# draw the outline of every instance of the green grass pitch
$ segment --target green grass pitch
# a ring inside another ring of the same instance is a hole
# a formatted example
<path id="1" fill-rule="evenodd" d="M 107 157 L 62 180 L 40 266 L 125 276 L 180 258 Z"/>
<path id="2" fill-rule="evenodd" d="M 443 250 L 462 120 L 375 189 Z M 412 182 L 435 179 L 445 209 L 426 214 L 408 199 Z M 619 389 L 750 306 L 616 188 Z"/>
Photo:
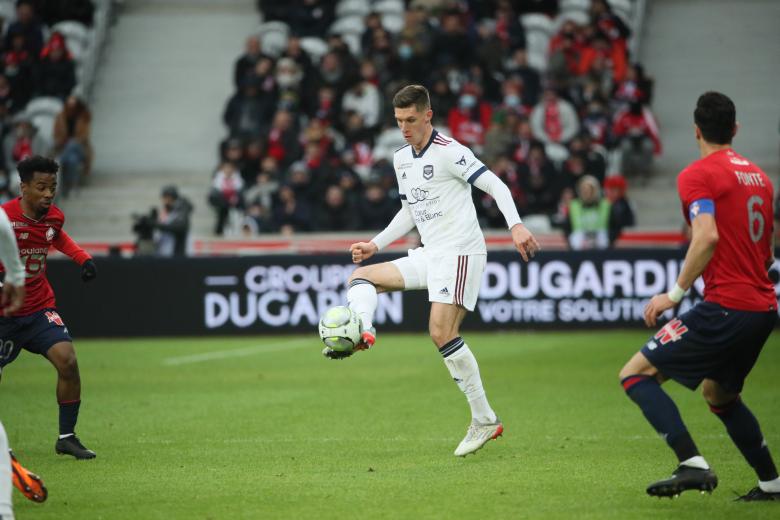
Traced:
<path id="1" fill-rule="evenodd" d="M 617 374 L 624 361 L 646 341 L 647 332 L 469 333 L 464 335 L 478 359 L 488 396 L 505 423 L 505 436 L 464 460 L 451 455 L 469 423 L 468 406 L 426 335 L 384 334 L 373 350 L 339 362 L 323 359 L 314 329 L 308 336 L 90 341 L 77 341 L 83 384 L 83 399 L 78 434 L 99 455 L 94 461 L 79 461 L 54 455 L 57 415 L 54 393 L 55 373 L 43 358 L 25 353 L 5 370 L 0 388 L 0 413 L 14 450 L 25 465 L 42 475 L 51 495 L 45 505 L 33 504 L 14 491 L 17 519 L 84 519 L 435 518 L 780 518 L 780 504 L 734 504 L 734 491 L 744 492 L 755 485 L 756 479 L 700 396 L 672 383 L 667 384 L 699 446 L 720 477 L 720 486 L 712 496 L 690 492 L 673 501 L 646 497 L 645 484 L 671 473 L 676 460 L 619 387 Z M 780 335 L 772 336 L 742 395 L 758 417 L 775 456 L 780 455 Z"/>

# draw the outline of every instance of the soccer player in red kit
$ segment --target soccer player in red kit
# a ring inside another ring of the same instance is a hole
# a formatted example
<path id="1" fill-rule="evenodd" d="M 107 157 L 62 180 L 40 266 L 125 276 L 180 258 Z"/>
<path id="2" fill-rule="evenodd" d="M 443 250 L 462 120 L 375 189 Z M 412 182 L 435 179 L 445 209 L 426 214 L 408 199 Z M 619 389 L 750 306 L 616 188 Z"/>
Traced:
<path id="1" fill-rule="evenodd" d="M 659 315 L 677 304 L 699 275 L 703 275 L 705 286 L 704 301 L 667 323 L 628 362 L 620 372 L 620 379 L 627 394 L 641 409 L 646 418 L 676 454 L 679 464 L 671 477 L 651 484 L 647 489 L 649 495 L 673 497 L 686 490 L 712 491 L 718 484 L 717 477 L 697 448 L 682 420 L 676 405 L 659 385 L 670 378 L 694 391 L 702 383 L 703 395 L 711 410 L 723 423 L 731 439 L 758 476 L 759 485 L 738 499 L 746 501 L 780 500 L 780 478 L 756 418 L 739 397 L 745 380 L 754 365 L 777 319 L 777 300 L 766 270 L 773 262 L 773 189 L 771 181 L 761 169 L 732 149 L 731 142 L 737 130 L 735 107 L 731 99 L 721 93 L 707 92 L 700 96 L 694 113 L 695 133 L 701 156 L 678 175 L 678 189 L 684 215 L 692 229 L 692 237 L 683 268 L 672 291 L 654 296 L 645 308 L 644 318 L 647 326 L 654 326 Z"/>
<path id="2" fill-rule="evenodd" d="M 0 317 L 0 370 L 14 360 L 22 349 L 45 356 L 57 369 L 58 379 L 56 392 L 59 405 L 59 437 L 55 446 L 56 453 L 71 455 L 79 459 L 92 459 L 96 453 L 84 447 L 75 434 L 80 402 L 80 379 L 75 351 L 67 328 L 56 310 L 54 293 L 46 277 L 46 261 L 49 250 L 52 246 L 65 254 L 82 266 L 81 278 L 86 282 L 95 278 L 97 271 L 91 256 L 83 250 L 62 230 L 65 215 L 53 203 L 57 185 L 58 164 L 52 160 L 38 155 L 21 161 L 17 166 L 21 181 L 21 197 L 8 202 L 2 206 L 11 222 L 18 242 L 20 258 L 25 269 L 25 284 L 26 294 L 23 305 L 9 316 Z"/>

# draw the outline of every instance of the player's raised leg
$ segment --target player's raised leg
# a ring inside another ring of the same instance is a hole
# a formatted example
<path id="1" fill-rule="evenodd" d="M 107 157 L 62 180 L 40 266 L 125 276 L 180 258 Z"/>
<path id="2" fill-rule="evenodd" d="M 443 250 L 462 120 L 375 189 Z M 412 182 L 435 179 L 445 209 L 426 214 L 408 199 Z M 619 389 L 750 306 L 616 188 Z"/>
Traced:
<path id="1" fill-rule="evenodd" d="M 675 453 L 680 463 L 670 478 L 661 480 L 648 486 L 647 493 L 653 496 L 662 496 L 673 497 L 686 490 L 693 489 L 711 492 L 717 485 L 717 477 L 700 453 L 686 427 L 674 402 L 660 386 L 664 378 L 646 357 L 640 350 L 629 360 L 620 372 L 620 381 L 628 397 L 638 405 L 647 420 Z"/>
<path id="2" fill-rule="evenodd" d="M 711 411 L 722 421 L 729 435 L 746 460 L 754 468 L 759 480 L 758 486 L 738 499 L 746 501 L 757 501 L 780 500 L 780 480 L 778 472 L 756 418 L 742 400 L 739 394 L 726 391 L 718 382 L 710 379 L 705 379 L 702 386 L 703 394 L 710 407 Z"/>
<path id="3" fill-rule="evenodd" d="M 55 446 L 56 453 L 71 455 L 78 459 L 88 459 L 95 458 L 96 454 L 84 446 L 75 434 L 75 428 L 77 421 L 81 402 L 80 395 L 81 386 L 78 365 L 75 350 L 71 342 L 61 342 L 54 345 L 47 351 L 46 356 L 56 369 L 58 374 L 57 391 L 57 399 L 59 406 L 59 437 Z"/>
<path id="4" fill-rule="evenodd" d="M 478 365 L 475 357 L 459 333 L 459 328 L 467 312 L 465 308 L 455 305 L 436 302 L 432 302 L 429 326 L 431 338 L 438 348 L 444 359 L 444 363 L 453 379 L 464 394 L 471 409 L 472 420 L 466 435 L 453 453 L 457 456 L 464 456 L 475 452 L 490 440 L 502 435 L 503 426 L 488 402 L 481 378 Z"/>

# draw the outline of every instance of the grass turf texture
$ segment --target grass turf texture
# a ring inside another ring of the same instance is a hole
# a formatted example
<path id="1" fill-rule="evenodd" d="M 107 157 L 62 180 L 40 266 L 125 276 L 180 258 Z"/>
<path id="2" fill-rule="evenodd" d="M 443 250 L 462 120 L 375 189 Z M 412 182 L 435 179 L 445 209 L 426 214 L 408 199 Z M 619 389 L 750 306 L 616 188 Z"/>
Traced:
<path id="1" fill-rule="evenodd" d="M 616 372 L 647 339 L 646 332 L 501 333 L 464 335 L 479 361 L 488 396 L 507 427 L 504 437 L 464 460 L 451 455 L 470 421 L 467 404 L 426 336 L 385 334 L 374 349 L 341 362 L 322 359 L 315 331 L 305 337 L 82 341 L 77 342 L 84 392 L 78 434 L 98 454 L 96 461 L 78 461 L 53 454 L 58 411 L 54 402 L 54 371 L 43 358 L 25 353 L 5 370 L 0 388 L 0 414 L 20 461 L 42 476 L 50 492 L 47 504 L 33 504 L 14 491 L 17 519 L 134 519 L 343 518 L 646 518 L 778 518 L 780 504 L 733 503 L 733 490 L 744 492 L 756 484 L 754 475 L 699 396 L 671 382 L 665 386 L 677 402 L 700 449 L 719 475 L 721 485 L 711 497 L 688 491 L 675 501 L 650 498 L 643 491 L 648 482 L 670 475 L 676 460 L 620 388 Z M 780 455 L 780 415 L 777 407 L 780 336 L 771 337 L 742 395 L 757 415 L 771 447 Z"/>

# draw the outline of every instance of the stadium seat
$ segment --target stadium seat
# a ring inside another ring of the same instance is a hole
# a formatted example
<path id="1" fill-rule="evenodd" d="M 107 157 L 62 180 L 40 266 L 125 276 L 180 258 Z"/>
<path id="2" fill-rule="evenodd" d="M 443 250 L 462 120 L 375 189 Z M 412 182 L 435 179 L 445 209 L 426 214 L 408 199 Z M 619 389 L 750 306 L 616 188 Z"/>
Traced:
<path id="1" fill-rule="evenodd" d="M 564 22 L 570 20 L 581 26 L 587 25 L 590 21 L 590 16 L 586 12 L 578 11 L 567 11 L 565 12 L 561 12 L 556 18 L 554 22 L 554 32 L 558 32 Z"/>
<path id="2" fill-rule="evenodd" d="M 404 27 L 405 22 L 403 16 L 395 14 L 388 13 L 382 15 L 381 23 L 384 28 L 391 33 L 396 34 L 400 32 Z"/>
<path id="3" fill-rule="evenodd" d="M 40 114 L 47 114 L 53 117 L 60 113 L 63 107 L 63 103 L 59 98 L 53 97 L 36 97 L 29 101 L 25 109 L 25 114 L 32 118 L 33 117 Z"/>
<path id="4" fill-rule="evenodd" d="M 571 11 L 577 11 L 588 12 L 590 8 L 591 4 L 591 0 L 560 0 L 559 6 L 560 12 Z"/>
<path id="5" fill-rule="evenodd" d="M 372 4 L 372 11 L 382 14 L 392 14 L 400 16 L 403 16 L 405 8 L 402 0 L 381 0 Z"/>
<path id="6" fill-rule="evenodd" d="M 41 113 L 34 116 L 30 117 L 31 122 L 36 128 L 39 136 L 45 141 L 47 149 L 50 149 L 53 145 L 53 134 L 55 117 L 45 113 Z"/>
<path id="7" fill-rule="evenodd" d="M 529 53 L 538 52 L 544 55 L 547 51 L 549 47 L 550 35 L 547 33 L 537 30 L 534 30 L 526 32 L 526 44 Z"/>
<path id="8" fill-rule="evenodd" d="M 263 51 L 274 58 L 278 58 L 283 53 L 287 46 L 288 39 L 288 35 L 281 32 L 273 31 L 269 32 L 261 33 L 260 37 Z"/>
<path id="9" fill-rule="evenodd" d="M 361 35 L 354 33 L 342 33 L 341 36 L 343 40 L 347 45 L 353 55 L 361 55 L 362 44 L 361 43 Z"/>
<path id="10" fill-rule="evenodd" d="M 567 147 L 563 145 L 558 143 L 554 143 L 550 142 L 545 145 L 545 152 L 549 159 L 553 162 L 558 166 L 566 160 L 570 155 Z"/>
<path id="11" fill-rule="evenodd" d="M 15 5 L 13 1 L 4 0 L 0 2 L 0 18 L 4 20 L 3 27 L 5 29 L 11 23 L 16 19 Z"/>
<path id="12" fill-rule="evenodd" d="M 91 42 L 91 34 L 88 28 L 80 22 L 67 20 L 59 22 L 51 27 L 51 32 L 60 32 L 65 38 L 70 48 L 71 42 L 77 42 L 82 49 L 86 49 Z"/>
<path id="13" fill-rule="evenodd" d="M 608 2 L 614 12 L 626 20 L 630 20 L 632 16 L 634 7 L 634 3 L 630 0 L 608 0 Z"/>
<path id="14" fill-rule="evenodd" d="M 529 49 L 527 57 L 528 65 L 540 72 L 546 71 L 548 62 L 547 57 L 547 53 L 546 49 L 542 51 L 534 49 Z"/>
<path id="15" fill-rule="evenodd" d="M 535 30 L 542 31 L 550 35 L 553 33 L 553 21 L 546 15 L 534 13 L 521 15 L 520 20 L 526 32 Z"/>
<path id="16" fill-rule="evenodd" d="M 364 28 L 363 16 L 349 16 L 335 20 L 329 29 L 329 33 L 334 34 L 351 34 L 362 35 Z"/>
<path id="17" fill-rule="evenodd" d="M 389 161 L 393 161 L 393 156 L 395 151 L 406 143 L 400 131 L 394 127 L 383 130 L 377 138 L 373 152 L 375 162 L 384 159 Z"/>
<path id="18" fill-rule="evenodd" d="M 371 12 L 371 9 L 367 2 L 360 0 L 341 0 L 337 5 L 335 9 L 336 18 L 342 18 L 350 16 L 359 16 L 364 17 Z"/>
<path id="19" fill-rule="evenodd" d="M 328 50 L 328 45 L 323 39 L 315 37 L 303 37 L 300 41 L 302 47 L 315 63 L 319 62 L 321 58 Z"/>

